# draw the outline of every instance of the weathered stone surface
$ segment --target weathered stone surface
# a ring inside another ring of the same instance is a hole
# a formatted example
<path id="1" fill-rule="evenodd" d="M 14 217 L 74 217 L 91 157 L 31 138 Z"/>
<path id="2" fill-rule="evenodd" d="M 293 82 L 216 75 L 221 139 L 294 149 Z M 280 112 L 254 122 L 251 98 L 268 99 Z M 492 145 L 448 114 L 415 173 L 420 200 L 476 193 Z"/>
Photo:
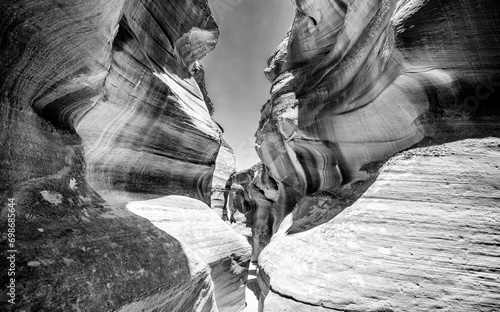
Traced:
<path id="1" fill-rule="evenodd" d="M 273 233 L 303 196 L 325 193 L 337 194 L 340 189 L 351 188 L 355 191 L 348 196 L 354 198 L 367 187 L 366 182 L 373 181 L 381 164 L 396 152 L 406 149 L 424 140 L 436 144 L 469 137 L 483 137 L 489 135 L 500 135 L 500 110 L 498 104 L 500 83 L 500 60 L 494 55 L 500 55 L 500 18 L 491 12 L 500 10 L 499 3 L 485 0 L 448 2 L 434 1 L 398 1 L 394 0 L 372 1 L 297 1 L 297 13 L 291 30 L 269 60 L 266 75 L 272 83 L 271 98 L 262 108 L 262 115 L 256 135 L 257 152 L 278 184 L 279 195 L 275 201 Z"/>
<path id="2" fill-rule="evenodd" d="M 500 138 L 460 141 L 432 147 L 419 148 L 403 152 L 392 158 L 384 166 L 378 179 L 358 201 L 331 220 L 308 231 L 290 235 L 285 234 L 293 216 L 289 215 L 259 258 L 261 288 L 265 292 L 263 311 L 492 311 L 500 309 L 500 255 L 498 247 L 500 240 L 499 222 L 500 174 Z"/>
<path id="3" fill-rule="evenodd" d="M 256 261 L 263 247 L 268 244 L 272 233 L 272 226 L 274 221 L 272 208 L 278 195 L 277 185 L 273 178 L 269 176 L 269 172 L 266 166 L 260 162 L 249 169 L 237 172 L 231 176 L 226 185 L 226 204 L 229 214 L 229 219 L 231 223 L 236 222 L 240 222 L 251 228 L 252 238 L 252 261 Z"/>
<path id="4" fill-rule="evenodd" d="M 200 258 L 174 238 L 124 209 L 124 203 L 132 199 L 144 199 L 173 194 L 186 195 L 208 202 L 216 154 L 221 143 L 219 127 L 211 120 L 203 95 L 193 76 L 196 61 L 212 49 L 217 41 L 218 31 L 206 1 L 154 1 L 140 2 L 124 0 L 102 1 L 22 1 L 0 1 L 0 187 L 2 235 L 1 268 L 6 268 L 7 198 L 15 198 L 16 205 L 16 305 L 4 305 L 6 292 L 1 293 L 2 310 L 49 311 L 216 311 L 210 268 Z M 6 289 L 6 279 L 1 278 L 2 289 Z"/>
<path id="5" fill-rule="evenodd" d="M 168 196 L 152 200 L 131 202 L 126 205 L 128 210 L 151 221 L 154 225 L 168 233 L 190 248 L 211 267 L 211 276 L 214 283 L 216 303 L 219 311 L 241 311 L 245 306 L 245 287 L 250 259 L 250 247 L 245 238 L 236 234 L 229 225 L 225 224 L 210 207 L 197 200 L 180 196 Z"/>
<path id="6" fill-rule="evenodd" d="M 212 192 L 211 199 L 211 208 L 215 210 L 218 215 L 226 222 L 228 219 L 227 209 L 225 206 L 225 195 L 226 183 L 233 173 L 236 172 L 236 159 L 231 147 L 223 140 L 222 144 L 219 150 L 216 161 L 212 182 L 211 191 Z"/>
<path id="7" fill-rule="evenodd" d="M 26 123 L 31 123 L 38 133 L 66 133 L 69 137 L 76 132 L 83 142 L 87 167 L 87 180 L 106 200 L 116 203 L 123 203 L 131 199 L 173 194 L 187 195 L 209 202 L 211 178 L 216 154 L 220 145 L 220 131 L 209 115 L 200 90 L 190 72 L 194 62 L 213 48 L 217 39 L 218 31 L 206 3 L 149 2 L 145 4 L 128 1 L 93 1 L 83 4 L 73 0 L 59 5 L 49 1 L 25 1 L 19 2 L 2 2 L 2 76 L 1 86 L 3 126 L 19 142 L 38 145 L 41 153 L 46 153 L 40 142 L 44 141 L 28 131 Z M 36 162 L 33 154 L 20 151 L 24 156 L 10 155 L 7 148 L 2 153 L 3 166 L 12 169 L 26 167 L 25 163 Z M 23 178 L 24 172 L 2 176 L 2 184 L 6 185 Z M 27 171 L 26 176 L 37 177 L 36 171 Z M 47 164 L 37 163 L 41 167 Z"/>
<path id="8" fill-rule="evenodd" d="M 103 311 L 217 311 L 213 291 L 213 284 L 208 266 L 190 250 L 183 247 L 177 239 L 157 229 L 149 222 L 119 207 L 107 205 L 84 182 L 81 162 L 67 167 L 67 174 L 47 176 L 17 185 L 10 192 L 16 203 L 15 239 L 15 284 L 16 290 L 15 305 L 7 303 L 6 291 L 2 292 L 0 306 L 3 311 Z M 0 264 L 5 270 L 8 266 L 7 253 L 6 227 L 1 227 L 6 230 L 2 237 L 2 255 Z M 8 278 L 2 278 L 2 287 L 6 289 Z M 7 197 L 4 192 L 1 199 L 6 207 Z M 6 208 L 2 222 L 7 225 Z"/>
<path id="9" fill-rule="evenodd" d="M 281 214 L 275 218 L 279 221 L 287 215 L 302 196 L 323 191 L 330 192 L 345 184 L 366 180 L 373 176 L 363 168 L 375 162 L 383 161 L 396 152 L 410 147 L 427 137 L 438 143 L 460 138 L 486 135 L 498 131 L 499 109 L 497 104 L 500 73 L 500 62 L 497 56 L 500 52 L 500 19 L 493 13 L 499 10 L 498 2 L 477 0 L 472 2 L 400 1 L 393 0 L 375 1 L 326 1 L 296 1 L 297 15 L 290 32 L 269 60 L 266 75 L 272 83 L 271 100 L 264 105 L 257 134 L 257 149 L 261 158 L 280 185 Z"/>
<path id="10" fill-rule="evenodd" d="M 111 51 L 111 64 L 98 100 L 78 123 L 76 130 L 82 137 L 86 153 L 88 180 L 108 202 L 125 202 L 130 200 L 157 197 L 161 195 L 177 194 L 198 198 L 208 203 L 215 156 L 220 146 L 220 130 L 209 116 L 202 92 L 189 71 L 196 60 L 214 47 L 218 32 L 208 9 L 202 5 L 179 3 L 150 3 L 141 6 L 131 2 L 124 5 L 124 10 Z"/>
<path id="11" fill-rule="evenodd" d="M 205 81 L 205 73 L 203 67 L 199 61 L 195 62 L 192 68 L 191 72 L 201 90 L 205 104 L 208 110 L 210 115 L 213 115 L 214 110 L 214 106 L 208 94 Z"/>
<path id="12" fill-rule="evenodd" d="M 258 258 L 265 272 L 259 275 L 266 311 L 313 311 L 321 308 L 346 311 L 395 310 L 431 310 L 439 306 L 452 311 L 460 307 L 457 298 L 486 311 L 498 299 L 494 294 L 498 287 L 486 268 L 470 279 L 462 278 L 462 282 L 437 276 L 435 288 L 416 290 L 417 301 L 412 301 L 404 284 L 396 293 L 396 285 L 407 277 L 400 271 L 396 259 L 371 266 L 372 252 L 385 248 L 383 236 L 371 234 L 370 241 L 375 248 L 366 248 L 361 254 L 350 257 L 349 252 L 330 248 L 342 243 L 343 231 L 365 231 L 361 228 L 337 228 L 341 219 L 365 227 L 363 222 L 388 223 L 394 215 L 367 221 L 363 211 L 354 216 L 343 210 L 357 200 L 376 178 L 382 165 L 394 154 L 411 147 L 437 145 L 452 141 L 500 135 L 500 82 L 500 18 L 495 12 L 500 11 L 500 3 L 487 0 L 462 1 L 379 0 L 367 1 L 320 1 L 296 0 L 297 14 L 290 31 L 268 62 L 266 74 L 271 83 L 271 98 L 264 106 L 256 135 L 257 151 L 277 185 L 278 194 L 270 211 L 273 219 L 272 232 L 276 235 Z M 407 211 L 430 218 L 449 208 L 424 202 L 444 201 L 447 194 L 453 204 L 456 193 L 442 189 L 435 199 L 425 184 L 425 176 L 419 176 L 422 185 L 415 182 L 408 191 L 417 193 L 413 201 L 405 202 Z M 419 274 L 434 281 L 434 267 L 449 268 L 459 277 L 471 274 L 463 264 L 441 259 L 419 260 L 416 267 L 408 271 L 417 279 Z M 476 170 L 466 151 L 459 156 L 443 158 L 443 172 L 436 171 L 430 176 L 442 174 L 457 180 L 460 173 Z M 431 230 L 421 219 L 423 234 L 408 244 L 427 244 L 426 239 L 434 240 L 433 233 L 459 232 L 459 225 L 447 224 L 452 216 L 444 214 Z M 478 244 L 469 246 L 471 252 L 484 253 L 484 261 L 495 261 L 488 235 L 474 237 Z M 456 257 L 467 249 L 467 244 L 449 242 L 454 250 L 445 250 L 440 256 Z M 461 289 L 465 295 L 473 287 L 485 291 L 484 298 L 466 299 L 456 292 Z M 474 226 L 480 231 L 493 231 L 486 213 Z M 471 209 L 473 200 L 465 197 L 455 210 L 460 215 Z M 493 179 L 499 172 L 478 170 L 478 179 Z M 490 186 L 479 186 L 474 196 L 488 198 Z M 385 203 L 399 214 L 401 194 L 397 201 Z M 484 276 L 491 279 L 480 287 L 475 284 Z M 354 211 L 364 203 L 363 199 L 347 209 Z M 448 172 L 447 165 L 461 170 Z M 490 197 L 486 202 L 491 206 L 496 199 Z M 454 162 L 463 164 L 467 168 L 455 167 Z M 410 226 L 413 221 L 398 217 Z M 431 166 L 433 162 L 422 162 L 422 166 Z M 354 273 L 348 279 L 343 271 Z M 364 277 L 363 282 L 356 281 L 358 275 Z M 426 292 L 437 290 L 437 296 Z M 323 233 L 338 233 L 323 237 Z"/>

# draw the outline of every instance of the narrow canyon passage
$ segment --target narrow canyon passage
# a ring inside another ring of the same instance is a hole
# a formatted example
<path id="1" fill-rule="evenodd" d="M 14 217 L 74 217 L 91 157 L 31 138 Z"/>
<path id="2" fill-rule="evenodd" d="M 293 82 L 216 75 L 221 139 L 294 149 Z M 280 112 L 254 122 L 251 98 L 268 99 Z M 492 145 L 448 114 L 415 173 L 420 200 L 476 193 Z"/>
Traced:
<path id="1" fill-rule="evenodd" d="M 415 311 L 500 311 L 500 21 L 500 2 L 494 0 L 450 1 L 404 0 L 198 0 L 108 0 L 68 1 L 0 0 L 0 122 L 1 277 L 0 311 L 240 312 Z"/>

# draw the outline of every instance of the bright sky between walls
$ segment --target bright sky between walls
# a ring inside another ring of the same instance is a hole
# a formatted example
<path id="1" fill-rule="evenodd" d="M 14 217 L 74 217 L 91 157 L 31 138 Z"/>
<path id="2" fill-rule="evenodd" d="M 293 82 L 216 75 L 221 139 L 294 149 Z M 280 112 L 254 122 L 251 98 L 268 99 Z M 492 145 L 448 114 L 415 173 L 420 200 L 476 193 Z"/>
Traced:
<path id="1" fill-rule="evenodd" d="M 291 1 L 283 0 L 209 0 L 211 8 L 220 29 L 220 38 L 215 50 L 209 53 L 202 61 L 206 75 L 206 83 L 209 95 L 215 107 L 214 119 L 224 128 L 224 138 L 234 150 L 236 157 L 238 170 L 248 168 L 260 161 L 254 149 L 255 135 L 260 117 L 260 110 L 262 106 L 270 97 L 269 92 L 271 86 L 264 74 L 268 59 L 275 50 L 290 28 L 293 20 L 295 9 Z"/>

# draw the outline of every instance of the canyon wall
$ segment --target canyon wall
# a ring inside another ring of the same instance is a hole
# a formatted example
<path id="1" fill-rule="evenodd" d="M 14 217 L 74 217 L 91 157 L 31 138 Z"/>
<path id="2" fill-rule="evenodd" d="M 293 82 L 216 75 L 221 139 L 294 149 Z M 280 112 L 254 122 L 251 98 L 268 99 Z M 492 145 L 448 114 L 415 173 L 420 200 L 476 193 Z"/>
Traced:
<path id="1" fill-rule="evenodd" d="M 498 211 L 498 199 L 500 195 L 500 138 L 471 139 L 435 146 L 421 147 L 403 152 L 392 158 L 384 165 L 375 183 L 353 204 L 328 221 L 308 230 L 290 234 L 289 230 L 296 221 L 295 210 L 282 223 L 278 231 L 259 257 L 259 283 L 263 292 L 260 304 L 261 311 L 351 311 L 497 311 L 500 303 L 500 282 L 498 275 L 500 268 L 500 254 L 498 248 L 500 215 Z M 324 206 L 313 203 L 308 207 L 311 214 L 324 210 L 337 210 L 323 199 Z"/>
<path id="2" fill-rule="evenodd" d="M 124 0 L 102 1 L 1 1 L 0 7 L 0 190 L 2 205 L 2 224 L 7 224 L 9 198 L 15 203 L 15 244 L 9 250 L 16 248 L 16 305 L 8 304 L 5 291 L 1 293 L 2 309 L 66 311 L 218 311 L 235 311 L 244 307 L 241 296 L 234 302 L 223 301 L 218 308 L 215 301 L 221 292 L 241 288 L 249 250 L 242 249 L 234 255 L 228 252 L 211 254 L 210 261 L 226 262 L 240 256 L 239 266 L 226 281 L 208 267 L 207 253 L 156 228 L 150 222 L 124 209 L 127 202 L 173 195 L 189 196 L 209 204 L 216 157 L 222 141 L 220 128 L 209 116 L 213 109 L 203 85 L 203 72 L 197 61 L 216 46 L 218 30 L 206 1 L 157 1 L 139 2 Z M 7 267 L 7 228 L 2 226 L 2 268 Z M 235 235 L 225 237 L 239 247 Z M 225 229 L 225 224 L 214 224 L 215 228 Z M 6 289 L 6 280 L 2 278 L 2 288 Z"/>
<path id="3" fill-rule="evenodd" d="M 236 172 L 236 159 L 232 148 L 223 139 L 216 161 L 212 182 L 211 192 L 211 206 L 224 222 L 228 220 L 227 208 L 225 204 L 225 193 L 226 185 L 232 174 Z"/>
<path id="4" fill-rule="evenodd" d="M 247 279 L 250 256 L 250 247 L 245 238 L 236 234 L 229 225 L 225 224 L 208 206 L 197 200 L 181 196 L 168 196 L 146 201 L 135 201 L 127 204 L 127 209 L 151 221 L 154 225 L 168 233 L 184 243 L 211 267 L 211 276 L 214 284 L 215 298 L 219 311 L 238 311 L 245 306 L 245 288 L 241 286 Z"/>
<path id="5" fill-rule="evenodd" d="M 274 202 L 278 196 L 277 185 L 273 178 L 269 175 L 269 171 L 263 163 L 259 163 L 246 170 L 243 170 L 235 173 L 229 178 L 226 185 L 224 205 L 228 211 L 229 221 L 232 223 L 240 221 L 251 229 L 252 251 L 251 261 L 256 262 L 261 250 L 269 243 L 272 233 L 272 226 L 274 222 L 273 216 L 275 212 L 271 211 Z"/>
<path id="6" fill-rule="evenodd" d="M 299 311 L 422 311 L 439 308 L 449 311 L 468 310 L 489 311 L 498 304 L 499 281 L 494 275 L 500 268 L 495 248 L 499 233 L 492 226 L 498 219 L 498 140 L 459 143 L 465 138 L 500 137 L 500 17 L 500 3 L 486 0 L 464 1 L 387 0 L 319 1 L 295 0 L 296 16 L 290 31 L 270 58 L 265 73 L 272 84 L 270 100 L 264 105 L 256 136 L 257 152 L 277 185 L 278 195 L 274 197 L 265 219 L 273 219 L 272 240 L 259 257 L 259 280 L 262 290 L 261 311 L 282 311 L 286 308 Z M 395 175 L 379 175 L 381 167 L 396 153 L 411 148 L 428 148 L 457 140 L 459 145 L 444 145 L 449 152 L 442 159 L 438 148 L 436 154 L 410 157 L 411 166 L 384 167 Z M 470 229 L 460 235 L 464 225 L 453 218 L 463 213 L 471 219 Z M 470 255 L 461 262 L 454 259 L 463 253 Z M 414 227 L 422 230 L 417 234 L 410 230 Z M 447 237 L 446 243 L 435 237 Z"/>

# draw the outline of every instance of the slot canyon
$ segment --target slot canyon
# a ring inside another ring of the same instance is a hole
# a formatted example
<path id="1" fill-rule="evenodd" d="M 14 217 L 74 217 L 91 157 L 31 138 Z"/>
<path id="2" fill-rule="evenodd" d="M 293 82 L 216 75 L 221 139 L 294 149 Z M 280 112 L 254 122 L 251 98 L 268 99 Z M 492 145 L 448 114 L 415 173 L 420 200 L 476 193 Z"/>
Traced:
<path id="1" fill-rule="evenodd" d="M 500 311 L 500 4 L 499 0 L 285 0 L 295 15 L 274 52 L 258 66 L 268 82 L 267 100 L 250 108 L 261 115 L 253 125 L 255 150 L 260 161 L 242 170 L 235 165 L 239 157 L 226 137 L 239 131 L 221 125 L 214 114 L 222 109 L 211 95 L 209 70 L 201 60 L 218 49 L 220 30 L 213 13 L 216 0 L 16 0 L 0 0 L 0 122 L 1 278 L 0 311 L 239 312 L 303 312 Z M 248 0 L 232 0 L 234 6 Z"/>

